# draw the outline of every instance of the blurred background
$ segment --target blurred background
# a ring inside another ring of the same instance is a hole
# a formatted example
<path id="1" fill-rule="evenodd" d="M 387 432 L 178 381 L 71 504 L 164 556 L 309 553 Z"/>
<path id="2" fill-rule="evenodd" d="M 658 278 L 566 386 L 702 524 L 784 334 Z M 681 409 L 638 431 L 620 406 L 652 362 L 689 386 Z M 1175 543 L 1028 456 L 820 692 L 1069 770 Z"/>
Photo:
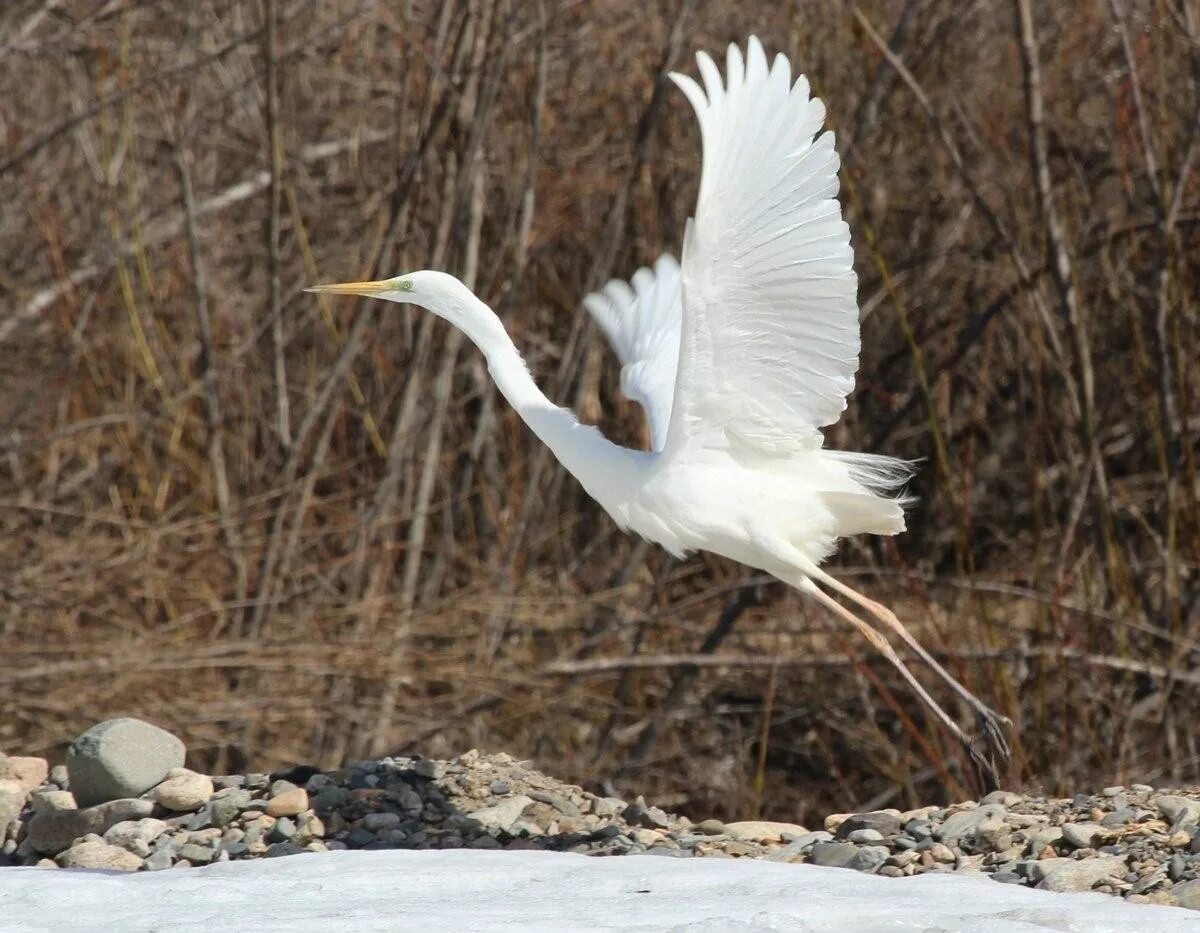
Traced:
<path id="1" fill-rule="evenodd" d="M 217 771 L 323 764 L 405 750 L 440 757 L 476 747 L 512 753 L 561 778 L 703 816 L 811 819 L 821 812 L 934 803 L 977 794 L 963 756 L 877 655 L 814 606 L 744 567 L 702 554 L 682 562 L 620 533 L 498 398 L 477 352 L 435 317 L 393 305 L 302 294 L 303 286 L 440 267 L 464 277 L 499 312 L 549 395 L 627 445 L 647 441 L 639 408 L 620 397 L 615 360 L 579 305 L 585 292 L 678 248 L 698 183 L 699 141 L 691 110 L 663 74 L 754 33 L 797 64 L 826 103 L 844 165 L 842 195 L 858 261 L 864 349 L 857 391 L 829 444 L 921 459 L 908 535 L 846 541 L 834 570 L 893 608 L 961 679 L 1016 723 L 1008 785 L 1064 795 L 1127 781 L 1200 781 L 1200 444 L 1200 10 L 1189 0 L 800 1 L 441 0 L 9 0 L 0 15 L 0 750 L 53 756 L 83 727 L 114 714 L 142 715 L 184 736 L 197 766 Z"/>

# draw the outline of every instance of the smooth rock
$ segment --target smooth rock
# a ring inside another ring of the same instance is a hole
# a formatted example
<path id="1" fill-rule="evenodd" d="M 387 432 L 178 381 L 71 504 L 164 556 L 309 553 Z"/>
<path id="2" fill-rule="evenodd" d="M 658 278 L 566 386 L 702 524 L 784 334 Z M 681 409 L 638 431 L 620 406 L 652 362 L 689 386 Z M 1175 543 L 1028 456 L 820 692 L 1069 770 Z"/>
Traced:
<path id="1" fill-rule="evenodd" d="M 248 808 L 252 800 L 250 792 L 239 788 L 211 799 L 207 805 L 209 819 L 214 826 L 223 827 L 233 822 L 242 811 Z"/>
<path id="2" fill-rule="evenodd" d="M 851 843 L 845 842 L 825 842 L 815 844 L 809 853 L 808 860 L 811 864 L 824 867 L 834 867 L 841 868 L 848 867 L 858 853 L 858 847 Z"/>
<path id="3" fill-rule="evenodd" d="M 741 821 L 724 824 L 725 832 L 733 838 L 742 841 L 771 842 L 783 841 L 785 837 L 793 838 L 804 835 L 808 832 L 804 827 L 794 823 L 767 821 Z"/>
<path id="4" fill-rule="evenodd" d="M 520 794 L 502 801 L 498 804 L 480 809 L 468 814 L 469 818 L 484 828 L 493 831 L 507 831 L 520 817 L 526 808 L 535 802 L 530 797 Z"/>
<path id="5" fill-rule="evenodd" d="M 267 837 L 269 842 L 283 842 L 292 840 L 297 832 L 297 827 L 295 822 L 289 817 L 281 817 L 276 820 L 274 825 L 269 832 Z"/>
<path id="6" fill-rule="evenodd" d="M 1127 869 L 1126 858 L 1122 856 L 1108 856 L 1086 859 L 1064 859 L 1058 864 L 1051 866 L 1037 886 L 1041 889 L 1053 891 L 1087 891 L 1100 882 L 1118 880 L 1124 875 Z M 1056 859 L 1049 859 L 1041 864 L 1060 862 Z"/>
<path id="7" fill-rule="evenodd" d="M 1200 800 L 1176 795 L 1160 795 L 1152 799 L 1153 804 L 1166 818 L 1172 824 L 1184 822 L 1200 823 Z"/>
<path id="8" fill-rule="evenodd" d="M 312 800 L 312 804 L 315 809 L 322 812 L 328 812 L 337 810 L 344 806 L 349 799 L 350 793 L 346 788 L 336 785 L 322 788 Z"/>
<path id="9" fill-rule="evenodd" d="M 24 807 L 28 793 L 16 779 L 0 780 L 0 826 L 5 826 L 19 815 Z"/>
<path id="10" fill-rule="evenodd" d="M 956 854 L 952 848 L 942 843 L 934 843 L 928 851 L 935 862 L 947 864 L 955 862 L 957 858 Z"/>
<path id="11" fill-rule="evenodd" d="M 145 818 L 138 820 L 124 820 L 114 824 L 105 831 L 103 838 L 107 844 L 119 846 L 143 858 L 148 857 L 151 853 L 151 843 L 160 835 L 169 829 L 169 825 L 163 820 L 152 818 Z"/>
<path id="12" fill-rule="evenodd" d="M 1107 837 L 1108 833 L 1099 824 L 1088 822 L 1064 823 L 1061 828 L 1063 839 L 1074 848 L 1086 848 L 1093 847 L 1099 839 Z"/>
<path id="13" fill-rule="evenodd" d="M 627 803 L 620 798 L 614 797 L 598 797 L 592 801 L 592 812 L 600 817 L 611 817 L 620 813 L 627 807 Z M 510 792 L 506 789 L 505 793 Z"/>
<path id="14" fill-rule="evenodd" d="M 82 809 L 70 810 L 52 810 L 36 813 L 28 826 L 27 840 L 37 852 L 48 855 L 56 855 L 71 846 L 75 839 L 90 834 L 102 835 L 114 824 L 128 820 L 137 820 L 150 816 L 154 805 L 152 801 L 141 799 L 121 799 Z"/>
<path id="15" fill-rule="evenodd" d="M 1031 852 L 1036 854 L 1060 841 L 1064 835 L 1062 827 L 1054 826 L 1040 826 L 1035 829 L 1031 830 L 1029 835 Z"/>
<path id="16" fill-rule="evenodd" d="M 142 858 L 118 846 L 108 844 L 94 837 L 72 846 L 57 856 L 56 863 L 63 868 L 96 869 L 127 871 L 136 871 L 142 867 Z"/>
<path id="17" fill-rule="evenodd" d="M 382 831 L 396 828 L 401 823 L 401 818 L 399 814 L 388 812 L 367 813 L 363 818 L 362 824 L 367 830 L 377 833 Z"/>
<path id="18" fill-rule="evenodd" d="M 536 801 L 551 806 L 560 813 L 568 817 L 577 818 L 582 815 L 580 809 L 575 803 L 560 795 L 537 791 L 530 791 L 529 796 Z"/>
<path id="19" fill-rule="evenodd" d="M 214 792 L 214 786 L 210 777 L 181 767 L 171 769 L 164 780 L 155 787 L 153 793 L 155 799 L 166 809 L 177 812 L 190 812 L 196 810 L 208 802 Z"/>
<path id="20" fill-rule="evenodd" d="M 798 859 L 808 852 L 818 843 L 832 841 L 834 837 L 831 833 L 823 830 L 806 833 L 794 839 L 785 846 L 772 852 L 768 856 L 769 861 L 788 862 Z"/>
<path id="21" fill-rule="evenodd" d="M 960 811 L 946 818 L 938 833 L 941 840 L 948 845 L 953 846 L 965 843 L 974 844 L 981 834 L 995 834 L 1004 828 L 1004 820 L 1007 813 L 1006 807 L 998 804 L 986 804 L 973 809 Z"/>
<path id="22" fill-rule="evenodd" d="M 144 860 L 144 865 L 147 871 L 165 870 L 171 867 L 176 856 L 176 852 L 174 844 L 168 840 L 160 840 L 151 855 Z"/>
<path id="23" fill-rule="evenodd" d="M 847 813 L 837 813 L 827 815 L 824 820 L 824 830 L 831 832 L 835 832 L 841 824 L 853 814 Z"/>
<path id="24" fill-rule="evenodd" d="M 187 861 L 194 865 L 203 865 L 212 862 L 217 855 L 217 851 L 207 846 L 189 842 L 181 846 L 178 851 L 178 857 Z"/>
<path id="25" fill-rule="evenodd" d="M 267 803 L 266 810 L 267 814 L 275 817 L 294 816 L 309 808 L 309 798 L 306 790 L 301 787 L 293 787 L 272 797 Z"/>
<path id="26" fill-rule="evenodd" d="M 1001 805 L 1007 808 L 1018 805 L 1023 802 L 1024 798 L 1020 795 L 1009 791 L 998 790 L 985 795 L 980 801 L 981 805 L 996 804 Z"/>
<path id="27" fill-rule="evenodd" d="M 15 780 L 24 792 L 33 791 L 45 782 L 49 774 L 49 767 L 46 759 L 38 757 L 16 756 L 0 756 L 0 783 L 9 780 Z"/>
<path id="28" fill-rule="evenodd" d="M 1131 807 L 1124 807 L 1106 814 L 1101 820 L 1100 825 L 1105 828 L 1117 828 L 1127 825 L 1135 820 L 1137 816 L 1137 811 Z"/>
<path id="29" fill-rule="evenodd" d="M 79 809 L 74 797 L 69 791 L 59 790 L 43 790 L 32 794 L 31 801 L 34 814 L 57 811 Z"/>
<path id="30" fill-rule="evenodd" d="M 67 766 L 71 790 L 81 807 L 141 795 L 162 781 L 171 769 L 183 766 L 185 754 L 184 744 L 171 733 L 138 719 L 122 718 L 107 721 L 92 727 L 73 741 L 67 753 Z"/>
<path id="31" fill-rule="evenodd" d="M 852 831 L 863 829 L 874 829 L 885 837 L 899 833 L 902 825 L 900 816 L 897 811 L 882 810 L 863 813 L 851 814 L 838 824 L 836 830 L 836 837 L 846 839 Z M 826 829 L 829 828 L 827 819 Z"/>
<path id="32" fill-rule="evenodd" d="M 724 823 L 715 819 L 705 819 L 694 827 L 696 832 L 706 835 L 724 835 L 727 831 Z"/>
<path id="33" fill-rule="evenodd" d="M 856 870 L 870 873 L 876 871 L 886 861 L 890 854 L 890 850 L 885 846 L 867 845 L 860 847 L 855 855 L 849 862 L 846 867 Z"/>
<path id="34" fill-rule="evenodd" d="M 1180 906 L 1195 910 L 1200 910 L 1200 879 L 1181 882 L 1175 884 L 1170 893 L 1177 899 Z"/>
<path id="35" fill-rule="evenodd" d="M 869 845 L 875 843 L 882 842 L 885 838 L 882 833 L 874 829 L 867 828 L 852 831 L 847 836 L 847 841 L 860 845 Z"/>
<path id="36" fill-rule="evenodd" d="M 284 857 L 294 855 L 303 854 L 310 851 L 295 842 L 287 841 L 275 843 L 269 846 L 264 854 L 266 858 Z"/>
<path id="37" fill-rule="evenodd" d="M 670 820 L 665 812 L 660 807 L 647 805 L 643 797 L 639 795 L 633 803 L 629 804 L 623 812 L 622 816 L 626 822 L 651 827 L 666 828 L 670 826 Z"/>
<path id="38" fill-rule="evenodd" d="M 637 828 L 630 833 L 633 841 L 648 848 L 663 841 L 665 837 L 660 831 L 647 828 Z"/>
<path id="39" fill-rule="evenodd" d="M 411 770 L 419 776 L 428 780 L 437 780 L 441 778 L 445 775 L 445 763 L 443 762 L 431 759 L 421 759 L 413 763 Z"/>

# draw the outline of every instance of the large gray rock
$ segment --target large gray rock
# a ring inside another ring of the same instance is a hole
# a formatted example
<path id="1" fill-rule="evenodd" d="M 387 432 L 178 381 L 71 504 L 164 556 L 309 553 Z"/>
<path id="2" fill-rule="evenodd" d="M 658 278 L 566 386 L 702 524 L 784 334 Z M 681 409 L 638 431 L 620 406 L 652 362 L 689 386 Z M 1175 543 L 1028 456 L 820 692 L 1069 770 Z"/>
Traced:
<path id="1" fill-rule="evenodd" d="M 113 801 L 82 809 L 49 809 L 35 810 L 35 814 L 28 825 L 27 840 L 34 850 L 44 855 L 56 855 L 71 846 L 75 839 L 92 834 L 100 836 L 117 823 L 128 820 L 139 820 L 150 816 L 154 806 L 152 801 L 141 799 L 126 799 Z"/>
<path id="2" fill-rule="evenodd" d="M 122 718 L 107 721 L 92 727 L 73 741 L 66 756 L 71 791 L 82 808 L 112 800 L 139 796 L 161 782 L 173 768 L 180 768 L 184 765 L 185 748 L 182 742 L 171 733 L 138 719 Z"/>

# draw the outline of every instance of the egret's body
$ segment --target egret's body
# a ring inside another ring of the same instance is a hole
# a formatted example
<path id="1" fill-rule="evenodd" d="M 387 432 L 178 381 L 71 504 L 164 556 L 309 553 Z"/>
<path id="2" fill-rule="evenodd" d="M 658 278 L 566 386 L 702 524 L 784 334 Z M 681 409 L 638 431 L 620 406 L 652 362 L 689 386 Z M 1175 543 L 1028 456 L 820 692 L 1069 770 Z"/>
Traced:
<path id="1" fill-rule="evenodd" d="M 758 40 L 751 38 L 746 57 L 731 45 L 725 82 L 707 54 L 697 56 L 705 87 L 682 75 L 671 75 L 699 114 L 705 157 L 696 213 L 685 232 L 682 264 L 667 256 L 635 274 L 630 285 L 617 280 L 584 300 L 622 362 L 622 389 L 645 408 L 653 448 L 646 452 L 618 446 L 543 395 L 496 314 L 453 275 L 427 270 L 380 281 L 317 287 L 318 291 L 368 295 L 423 306 L 462 330 L 484 355 L 495 383 L 514 409 L 617 524 L 681 556 L 702 549 L 766 571 L 816 599 L 858 629 L 895 664 L 946 726 L 967 742 L 957 725 L 926 693 L 879 632 L 821 588 L 846 596 L 895 632 L 983 716 L 996 750 L 1006 751 L 993 714 L 924 652 L 890 611 L 842 584 L 819 568 L 840 537 L 864 533 L 891 535 L 904 531 L 903 501 L 893 495 L 909 474 L 908 464 L 891 458 L 826 450 L 821 428 L 837 422 L 853 387 L 859 352 L 858 308 L 849 233 L 836 198 L 838 160 L 831 133 L 819 134 L 825 113 L 802 76 L 793 83 L 788 59 L 779 55 L 769 67 Z"/>

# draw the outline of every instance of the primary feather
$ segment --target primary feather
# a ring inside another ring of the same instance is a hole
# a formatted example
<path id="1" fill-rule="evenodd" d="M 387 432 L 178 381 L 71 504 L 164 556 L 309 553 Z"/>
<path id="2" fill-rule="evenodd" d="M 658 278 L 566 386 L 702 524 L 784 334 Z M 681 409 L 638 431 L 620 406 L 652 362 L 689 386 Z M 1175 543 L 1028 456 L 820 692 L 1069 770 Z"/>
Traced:
<path id="1" fill-rule="evenodd" d="M 663 254 L 652 269 L 643 267 L 634 274 L 631 285 L 619 279 L 611 280 L 600 292 L 587 295 L 582 302 L 605 333 L 622 365 L 621 386 L 625 395 L 642 406 L 649 424 L 653 451 L 660 451 L 665 443 L 670 420 L 679 350 L 682 307 L 679 266 L 673 255 Z"/>
<path id="2" fill-rule="evenodd" d="M 683 256 L 683 328 L 669 445 L 726 444 L 773 456 L 822 446 L 820 427 L 834 423 L 844 409 L 858 363 L 859 331 L 856 285 L 849 231 L 837 202 L 839 161 L 830 131 L 818 136 L 826 111 L 820 101 L 811 98 L 804 77 L 792 82 L 788 60 L 779 55 L 769 70 L 761 45 L 752 37 L 745 62 L 737 46 L 729 46 L 725 87 L 712 60 L 704 52 L 697 56 L 706 87 L 681 74 L 671 75 L 697 110 L 704 150 L 702 177 L 695 218 L 687 227 Z"/>

